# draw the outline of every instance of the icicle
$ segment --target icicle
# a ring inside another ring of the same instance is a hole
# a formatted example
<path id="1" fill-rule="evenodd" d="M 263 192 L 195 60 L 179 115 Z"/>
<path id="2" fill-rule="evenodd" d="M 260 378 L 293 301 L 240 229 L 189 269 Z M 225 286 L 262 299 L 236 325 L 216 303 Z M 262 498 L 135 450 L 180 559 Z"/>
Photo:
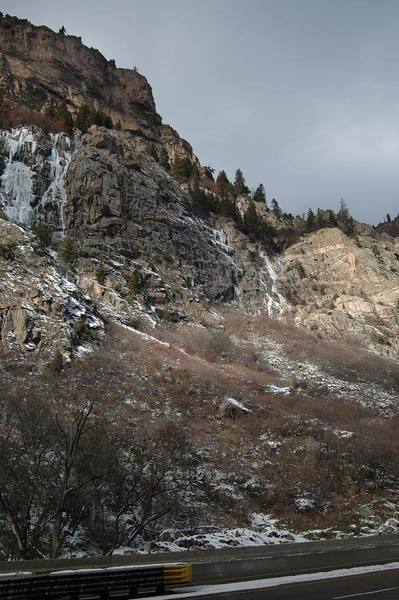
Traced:
<path id="1" fill-rule="evenodd" d="M 33 209 L 32 207 L 34 199 L 33 188 L 33 171 L 26 165 L 22 161 L 27 153 L 32 153 L 36 148 L 32 133 L 25 128 L 2 132 L 4 149 L 8 154 L 8 159 L 4 173 L 1 177 L 0 196 L 1 203 L 4 211 L 10 220 L 29 226 L 31 224 Z"/>
<path id="2" fill-rule="evenodd" d="M 265 296 L 265 302 L 269 316 L 280 315 L 284 312 L 290 310 L 289 306 L 282 294 L 279 292 L 277 284 L 278 276 L 272 262 L 267 255 L 267 254 L 258 248 L 259 255 L 260 255 L 264 262 L 264 269 L 259 272 L 259 280 L 266 293 Z"/>
<path id="3" fill-rule="evenodd" d="M 59 207 L 59 212 L 62 231 L 64 231 L 63 209 L 66 201 L 66 192 L 64 184 L 64 179 L 72 154 L 70 150 L 70 139 L 62 134 L 51 135 L 52 148 L 50 157 L 47 159 L 50 165 L 50 171 L 51 183 L 42 198 L 41 205 L 44 206 L 49 202 L 54 204 Z M 60 146 L 63 142 L 67 149 L 60 152 Z"/>
<path id="4" fill-rule="evenodd" d="M 37 143 L 34 139 L 33 133 L 26 128 L 21 128 L 0 133 L 4 149 L 8 156 L 7 163 L 0 182 L 0 205 L 10 220 L 31 227 L 33 215 L 39 213 L 47 203 L 56 208 L 62 230 L 64 229 L 63 218 L 63 208 L 66 201 L 66 193 L 64 185 L 64 177 L 72 155 L 71 146 L 71 140 L 64 134 L 50 134 L 51 146 L 51 154 L 46 160 L 49 165 L 50 184 L 38 203 L 33 193 L 34 172 L 26 163 L 28 157 L 31 164 L 36 164 L 35 157 L 37 149 Z"/>

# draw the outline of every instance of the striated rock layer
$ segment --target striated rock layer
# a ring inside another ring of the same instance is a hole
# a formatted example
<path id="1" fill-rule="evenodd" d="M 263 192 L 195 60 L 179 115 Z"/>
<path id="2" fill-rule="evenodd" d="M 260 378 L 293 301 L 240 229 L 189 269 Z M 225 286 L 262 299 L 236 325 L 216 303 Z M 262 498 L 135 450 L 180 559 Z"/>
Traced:
<path id="1" fill-rule="evenodd" d="M 0 19 L 0 85 L 4 100 L 9 102 L 12 106 L 19 106 L 40 111 L 50 101 L 58 102 L 66 100 L 72 113 L 83 103 L 88 103 L 112 116 L 115 122 L 120 121 L 125 129 L 140 132 L 152 137 L 157 137 L 161 119 L 157 114 L 151 88 L 145 77 L 136 70 L 116 68 L 113 61 L 107 61 L 98 50 L 84 46 L 80 37 L 58 34 L 46 27 L 37 27 L 26 21 L 7 16 Z"/>
<path id="2" fill-rule="evenodd" d="M 354 238 L 348 237 L 337 228 L 324 229 L 306 237 L 286 251 L 284 257 L 284 277 L 286 292 L 296 306 L 296 321 L 333 337 L 353 337 L 362 346 L 387 356 L 399 356 L 399 239 L 386 235 L 376 236 L 370 228 L 364 227 Z"/>

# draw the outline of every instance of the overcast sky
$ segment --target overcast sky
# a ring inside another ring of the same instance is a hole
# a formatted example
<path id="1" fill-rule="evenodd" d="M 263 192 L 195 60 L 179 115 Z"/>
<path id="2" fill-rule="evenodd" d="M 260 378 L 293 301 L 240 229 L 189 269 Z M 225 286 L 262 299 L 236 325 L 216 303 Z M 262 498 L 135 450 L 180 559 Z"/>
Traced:
<path id="1" fill-rule="evenodd" d="M 88 46 L 96 47 L 108 58 L 114 58 L 118 66 L 139 68 L 152 85 L 158 112 L 190 142 L 203 164 L 209 164 L 217 170 L 224 168 L 232 178 L 237 167 L 242 169 L 250 187 L 264 182 L 269 200 L 275 196 L 286 211 L 298 214 L 310 207 L 337 207 L 340 197 L 344 198 L 355 216 L 369 222 L 381 221 L 388 212 L 396 216 L 399 208 L 399 0 L 0 0 L 0 10 L 58 29 L 64 23 L 68 33 L 80 35 Z"/>

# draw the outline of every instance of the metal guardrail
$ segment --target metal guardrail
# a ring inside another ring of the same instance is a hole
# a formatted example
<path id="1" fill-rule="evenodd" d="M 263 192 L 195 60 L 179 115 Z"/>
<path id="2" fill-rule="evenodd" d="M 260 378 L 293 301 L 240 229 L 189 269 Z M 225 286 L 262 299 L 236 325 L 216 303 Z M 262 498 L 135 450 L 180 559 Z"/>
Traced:
<path id="1" fill-rule="evenodd" d="M 192 566 L 187 563 L 178 563 L 174 564 L 164 565 L 164 582 L 165 586 L 172 586 L 180 584 L 188 583 L 192 581 Z"/>
<path id="2" fill-rule="evenodd" d="M 81 595 L 87 595 L 105 600 L 116 594 L 120 597 L 133 598 L 147 592 L 162 593 L 167 586 L 191 582 L 191 566 L 184 563 L 176 563 L 164 565 L 147 565 L 115 567 L 99 569 L 86 569 L 67 571 L 60 571 L 37 574 L 19 573 L 0 575 L 0 600 L 79 600 Z"/>

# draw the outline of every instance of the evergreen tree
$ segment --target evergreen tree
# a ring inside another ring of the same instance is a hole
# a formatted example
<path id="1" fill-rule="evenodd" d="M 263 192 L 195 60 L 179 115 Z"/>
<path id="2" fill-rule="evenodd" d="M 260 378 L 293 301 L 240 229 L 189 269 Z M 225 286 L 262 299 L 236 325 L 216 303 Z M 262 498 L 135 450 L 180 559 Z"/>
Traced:
<path id="1" fill-rule="evenodd" d="M 66 133 L 70 135 L 73 133 L 73 128 L 74 124 L 73 122 L 73 118 L 67 107 L 66 101 L 63 102 L 54 108 L 54 118 L 62 122 Z"/>
<path id="2" fill-rule="evenodd" d="M 78 257 L 78 252 L 76 243 L 74 239 L 68 236 L 66 236 L 62 241 L 60 245 L 60 254 L 62 262 L 67 266 L 74 268 L 76 264 Z"/>
<path id="3" fill-rule="evenodd" d="M 341 198 L 340 204 L 340 208 L 337 214 L 337 219 L 339 228 L 347 235 L 352 236 L 354 233 L 354 218 L 350 215 L 349 210 L 343 198 Z"/>
<path id="4" fill-rule="evenodd" d="M 79 107 L 76 119 L 76 127 L 82 131 L 82 133 L 85 133 L 90 125 L 90 120 L 92 117 L 92 113 L 90 108 L 87 104 L 83 104 Z"/>
<path id="5" fill-rule="evenodd" d="M 341 198 L 340 201 L 340 206 L 339 210 L 337 214 L 338 220 L 344 222 L 349 216 L 349 210 L 343 198 Z"/>
<path id="6" fill-rule="evenodd" d="M 315 230 L 316 228 L 316 218 L 314 213 L 312 209 L 309 209 L 306 221 L 306 230 L 307 232 L 311 232 Z"/>
<path id="7" fill-rule="evenodd" d="M 246 185 L 245 179 L 241 169 L 237 169 L 235 175 L 234 186 L 235 192 L 239 195 L 247 195 L 251 192 L 250 191 Z"/>
<path id="8" fill-rule="evenodd" d="M 248 204 L 248 206 L 244 214 L 243 219 L 244 227 L 247 233 L 252 233 L 257 236 L 259 225 L 259 218 L 254 200 L 251 199 Z"/>
<path id="9" fill-rule="evenodd" d="M 52 240 L 52 231 L 46 222 L 41 222 L 34 227 L 33 232 L 36 237 L 37 246 L 40 252 L 44 252 L 51 244 Z"/>
<path id="10" fill-rule="evenodd" d="M 66 34 L 66 30 L 64 26 L 63 26 L 60 28 L 58 33 L 63 36 Z"/>
<path id="11" fill-rule="evenodd" d="M 238 228 L 241 229 L 244 227 L 243 221 L 240 213 L 237 207 L 233 197 L 229 196 L 223 196 L 221 200 L 220 207 L 220 214 L 224 216 L 232 218 L 235 222 Z"/>
<path id="12" fill-rule="evenodd" d="M 337 221 L 337 217 L 333 210 L 329 209 L 327 210 L 328 220 L 328 225 L 331 227 L 336 227 L 338 223 Z"/>
<path id="13" fill-rule="evenodd" d="M 390 214 L 388 213 L 386 216 L 386 222 L 389 223 L 392 221 Z"/>
<path id="14" fill-rule="evenodd" d="M 192 204 L 193 212 L 198 215 L 203 217 L 209 215 L 211 211 L 218 212 L 219 208 L 217 203 L 210 194 L 209 194 L 204 190 L 200 188 L 200 180 L 198 172 L 194 177 L 194 182 L 193 189 L 191 194 L 192 198 Z"/>
<path id="15" fill-rule="evenodd" d="M 113 122 L 111 116 L 107 115 L 103 111 L 94 109 L 86 104 L 82 104 L 79 108 L 76 120 L 76 127 L 84 133 L 87 131 L 90 126 L 94 124 L 99 126 L 103 126 L 109 129 L 113 129 Z"/>
<path id="16" fill-rule="evenodd" d="M 221 190 L 222 196 L 227 196 L 231 191 L 232 185 L 229 180 L 225 171 L 221 170 L 218 175 L 216 179 L 216 183 Z"/>
<path id="17" fill-rule="evenodd" d="M 171 171 L 173 176 L 175 177 L 180 181 L 188 181 L 194 175 L 195 171 L 194 165 L 192 163 L 189 158 L 176 158 L 173 163 Z"/>
<path id="18" fill-rule="evenodd" d="M 274 214 L 277 216 L 281 216 L 282 212 L 282 211 L 276 199 L 274 198 L 273 197 L 271 204 L 273 214 Z"/>
<path id="19" fill-rule="evenodd" d="M 264 186 L 261 182 L 261 184 L 259 184 L 254 193 L 253 199 L 257 202 L 260 202 L 266 205 L 266 195 Z"/>

